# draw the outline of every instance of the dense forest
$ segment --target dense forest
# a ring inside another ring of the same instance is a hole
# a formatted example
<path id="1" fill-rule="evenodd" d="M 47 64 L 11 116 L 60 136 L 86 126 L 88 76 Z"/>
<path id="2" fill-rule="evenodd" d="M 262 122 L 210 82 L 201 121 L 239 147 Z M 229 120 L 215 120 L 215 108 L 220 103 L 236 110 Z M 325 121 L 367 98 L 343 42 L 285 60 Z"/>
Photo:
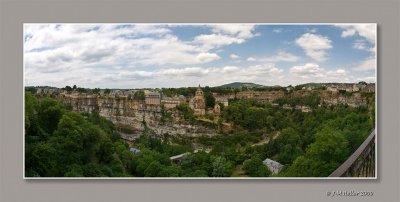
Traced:
<path id="1" fill-rule="evenodd" d="M 232 124 L 233 129 L 229 133 L 220 129 L 218 135 L 210 137 L 178 137 L 171 135 L 166 135 L 161 138 L 153 136 L 152 131 L 144 131 L 140 138 L 135 141 L 133 146 L 140 149 L 140 152 L 131 152 L 129 144 L 121 139 L 113 123 L 100 116 L 98 112 L 86 113 L 73 112 L 70 108 L 51 98 L 45 97 L 39 98 L 26 90 L 25 95 L 25 176 L 30 177 L 231 177 L 241 177 L 245 176 L 256 177 L 314 177 L 327 176 L 349 157 L 370 133 L 375 124 L 374 94 L 366 94 L 369 98 L 368 106 L 355 108 L 344 105 L 330 106 L 318 106 L 319 97 L 313 94 L 308 97 L 276 100 L 279 105 L 300 103 L 310 105 L 313 110 L 307 113 L 294 109 L 284 109 L 274 106 L 270 103 L 249 99 L 230 100 L 229 106 L 221 108 L 222 112 L 218 117 L 220 121 L 209 127 L 220 128 L 222 121 Z M 262 162 L 266 157 L 284 164 L 283 170 L 277 174 L 272 174 Z M 182 115 L 183 119 L 194 124 L 200 124 L 186 105 L 181 105 L 176 108 Z M 206 148 L 210 148 L 210 152 L 202 151 L 195 152 L 192 146 L 194 142 Z M 208 106 L 213 106 L 215 102 L 207 88 L 205 94 Z M 187 154 L 178 162 L 171 162 L 170 157 L 179 154 Z M 179 89 L 183 93 L 192 93 L 194 89 Z M 164 93 L 176 93 L 169 89 L 163 89 Z M 267 138 L 268 142 L 264 144 L 256 144 Z M 275 134 L 273 139 L 270 134 Z"/>

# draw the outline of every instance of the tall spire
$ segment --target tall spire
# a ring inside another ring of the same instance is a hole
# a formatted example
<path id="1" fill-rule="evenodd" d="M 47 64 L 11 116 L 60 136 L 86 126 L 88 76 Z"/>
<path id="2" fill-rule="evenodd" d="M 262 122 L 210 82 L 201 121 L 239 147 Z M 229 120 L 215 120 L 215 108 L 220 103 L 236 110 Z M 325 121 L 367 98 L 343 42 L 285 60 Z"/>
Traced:
<path id="1" fill-rule="evenodd" d="M 203 96 L 203 92 L 201 88 L 200 83 L 195 93 L 196 96 Z"/>

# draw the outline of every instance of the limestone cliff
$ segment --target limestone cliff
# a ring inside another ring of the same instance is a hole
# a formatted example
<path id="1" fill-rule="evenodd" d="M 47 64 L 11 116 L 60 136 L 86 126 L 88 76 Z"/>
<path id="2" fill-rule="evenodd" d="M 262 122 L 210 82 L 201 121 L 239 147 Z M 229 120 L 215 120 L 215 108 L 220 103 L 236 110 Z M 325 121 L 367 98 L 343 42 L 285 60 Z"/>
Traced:
<path id="1" fill-rule="evenodd" d="M 145 127 L 151 131 L 156 135 L 162 135 L 167 134 L 176 135 L 195 136 L 206 135 L 211 136 L 216 134 L 215 130 L 207 128 L 203 126 L 193 125 L 186 124 L 181 118 L 180 113 L 176 110 L 169 110 L 172 117 L 171 121 L 162 123 L 160 120 L 161 118 L 161 106 L 151 105 L 147 105 L 142 101 L 130 99 L 128 96 L 104 95 L 103 96 L 97 95 L 85 95 L 63 93 L 57 96 L 57 98 L 64 103 L 71 106 L 74 111 L 91 113 L 94 110 L 98 110 L 99 114 L 104 117 L 113 122 L 116 126 L 118 128 L 128 134 L 137 135 L 141 133 L 145 130 Z"/>
<path id="2" fill-rule="evenodd" d="M 69 93 L 60 89 L 51 89 L 51 92 L 43 90 L 36 92 L 40 95 L 54 97 L 67 105 L 71 106 L 74 111 L 91 113 L 94 109 L 98 111 L 100 115 L 113 122 L 119 130 L 125 133 L 139 135 L 147 128 L 156 135 L 162 135 L 166 134 L 192 136 L 207 135 L 211 136 L 217 134 L 217 131 L 203 126 L 187 124 L 184 120 L 181 120 L 181 115 L 179 111 L 174 108 L 168 108 L 168 112 L 171 117 L 168 121 L 161 121 L 162 115 L 162 109 L 160 105 L 151 105 L 147 104 L 142 100 L 135 100 L 128 94 L 88 94 L 75 92 Z M 365 106 L 368 104 L 368 98 L 363 95 L 363 91 L 352 92 L 325 90 L 290 90 L 260 91 L 249 90 L 238 92 L 232 92 L 224 94 L 213 93 L 214 97 L 227 107 L 229 99 L 253 98 L 259 100 L 273 103 L 276 99 L 288 97 L 301 97 L 316 94 L 320 97 L 320 104 L 336 105 L 341 104 L 346 104 L 352 107 Z M 304 112 L 312 111 L 306 106 L 296 106 L 295 109 L 300 109 Z M 374 87 L 366 88 L 368 93 L 374 93 Z M 186 98 L 181 102 L 189 102 Z"/>

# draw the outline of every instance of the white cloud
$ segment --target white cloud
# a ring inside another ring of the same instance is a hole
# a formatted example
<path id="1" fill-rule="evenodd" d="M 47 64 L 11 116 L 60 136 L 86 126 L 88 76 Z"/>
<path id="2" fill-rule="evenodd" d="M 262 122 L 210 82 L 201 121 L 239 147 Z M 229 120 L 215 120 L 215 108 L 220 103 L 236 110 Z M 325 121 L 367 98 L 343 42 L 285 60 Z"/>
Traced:
<path id="1" fill-rule="evenodd" d="M 355 71 L 366 72 L 370 71 L 374 71 L 376 68 L 376 59 L 374 58 L 369 58 L 361 62 L 355 67 L 352 69 Z"/>
<path id="2" fill-rule="evenodd" d="M 276 33 L 280 33 L 284 30 L 283 29 L 279 28 L 274 28 L 272 31 L 272 32 Z"/>
<path id="3" fill-rule="evenodd" d="M 376 45 L 372 47 L 367 50 L 371 52 L 374 53 L 375 56 L 376 50 Z"/>
<path id="4" fill-rule="evenodd" d="M 230 54 L 229 58 L 230 57 L 232 59 L 236 59 L 240 58 L 238 55 L 234 54 Z"/>
<path id="5" fill-rule="evenodd" d="M 206 63 L 220 59 L 220 58 L 217 54 L 213 53 L 201 53 L 199 54 L 198 54 L 196 58 L 199 63 Z"/>
<path id="6" fill-rule="evenodd" d="M 243 73 L 247 74 L 251 74 L 255 73 L 255 74 L 259 73 L 264 75 L 267 74 L 279 73 L 283 71 L 283 70 L 276 67 L 275 66 L 274 64 L 260 64 L 262 65 L 257 65 L 248 67 L 247 70 L 243 71 Z"/>
<path id="7" fill-rule="evenodd" d="M 226 66 L 222 68 L 221 71 L 223 73 L 232 73 L 237 71 L 241 68 L 234 66 Z"/>
<path id="8" fill-rule="evenodd" d="M 241 72 L 241 74 L 246 75 L 242 70 L 238 71 L 237 67 L 211 68 L 166 68 L 160 69 L 160 67 L 173 65 L 183 66 L 209 63 L 221 59 L 217 52 L 221 51 L 220 47 L 233 44 L 243 44 L 246 40 L 259 35 L 254 33 L 255 25 L 251 24 L 226 24 L 196 25 L 210 28 L 211 34 L 204 34 L 196 36 L 192 41 L 183 41 L 173 34 L 170 25 L 148 24 L 24 24 L 24 57 L 25 79 L 26 85 L 52 85 L 56 86 L 70 84 L 70 82 L 77 84 L 91 86 L 111 84 L 109 86 L 125 85 L 133 80 L 143 81 L 150 80 L 155 76 L 161 76 L 176 75 L 171 79 L 185 79 L 189 77 L 197 77 L 213 71 L 218 76 L 214 78 L 214 82 L 220 80 L 219 73 L 230 74 L 235 71 Z M 136 69 L 143 69 L 143 65 L 147 67 L 146 71 Z M 183 74 L 182 78 L 176 78 L 175 76 Z M 232 78 L 242 78 L 236 74 Z M 232 54 L 233 58 L 240 56 Z"/>
<path id="9" fill-rule="evenodd" d="M 246 60 L 251 61 L 268 62 L 295 62 L 299 60 L 300 58 L 297 56 L 290 53 L 289 53 L 282 51 L 278 51 L 276 55 L 271 56 L 267 57 L 250 57 Z"/>
<path id="10" fill-rule="evenodd" d="M 287 62 L 299 62 L 301 58 L 288 52 L 277 50 L 274 55 L 257 56 L 253 55 L 249 57 L 242 55 L 230 54 L 227 60 L 239 66 L 215 66 L 214 61 L 221 60 L 222 51 L 228 52 L 235 51 L 224 46 L 242 44 L 260 34 L 255 32 L 255 25 L 249 24 L 238 25 L 234 24 L 222 24 L 192 25 L 208 29 L 204 33 L 185 40 L 178 38 L 172 25 L 141 24 L 132 25 L 102 24 L 25 24 L 24 29 L 24 49 L 25 85 L 48 85 L 60 87 L 75 84 L 82 87 L 123 88 L 164 87 L 195 86 L 199 84 L 213 86 L 238 81 L 259 83 L 266 85 L 283 85 L 288 84 L 327 81 L 352 81 L 356 78 L 343 69 L 325 69 L 314 63 L 295 65 L 289 69 L 284 69 L 270 63 Z M 298 38 L 295 43 L 304 49 L 305 53 L 316 61 L 324 61 L 327 57 L 327 50 L 332 49 L 332 42 L 327 37 L 311 33 L 307 33 Z M 373 77 L 370 60 L 355 65 L 351 70 L 361 78 Z M 376 46 L 372 46 L 367 39 L 354 42 L 353 47 L 373 51 Z M 251 62 L 251 66 L 242 66 L 243 59 Z"/>
<path id="11" fill-rule="evenodd" d="M 367 39 L 370 43 L 375 44 L 376 32 L 376 24 L 350 24 L 352 25 L 346 24 L 337 24 L 336 26 L 342 29 L 343 29 L 341 36 L 344 38 L 353 36 L 357 34 L 358 35 Z"/>
<path id="12" fill-rule="evenodd" d="M 318 64 L 312 63 L 307 63 L 307 64 L 300 66 L 295 66 L 293 67 L 289 70 L 291 74 L 292 73 L 301 76 L 311 76 L 309 75 L 316 76 L 322 76 L 323 69 L 320 68 Z"/>
<path id="13" fill-rule="evenodd" d="M 308 56 L 317 61 L 323 61 L 327 59 L 327 55 L 326 50 L 331 49 L 332 47 L 332 42 L 328 37 L 315 34 L 307 33 L 306 33 L 296 40 L 296 44 L 300 46 L 305 52 Z"/>
<path id="14" fill-rule="evenodd" d="M 198 45 L 201 45 L 202 51 L 208 51 L 212 49 L 219 48 L 219 47 L 234 44 L 242 44 L 247 40 L 260 34 L 254 33 L 255 28 L 255 24 L 212 24 L 207 26 L 211 28 L 212 34 L 202 34 L 195 37 L 193 42 Z"/>
<path id="15" fill-rule="evenodd" d="M 365 51 L 369 51 L 372 55 L 375 55 L 376 47 L 376 45 L 371 46 L 366 40 L 356 40 L 353 44 L 352 48 Z"/>
<path id="16" fill-rule="evenodd" d="M 167 27 L 148 24 L 124 25 L 125 27 L 113 24 L 37 24 L 24 24 L 24 36 L 30 36 L 28 40 L 24 44 L 27 51 L 34 49 L 46 47 L 55 48 L 62 46 L 83 42 L 102 42 L 106 39 L 121 39 L 118 37 L 136 37 L 145 35 L 158 36 L 163 36 L 171 32 Z M 99 43 L 94 45 L 100 45 Z"/>
<path id="17" fill-rule="evenodd" d="M 238 37 L 238 38 L 247 39 L 252 37 L 256 35 L 253 32 L 255 28 L 255 25 L 253 24 L 211 24 L 213 25 L 209 25 L 215 33 L 220 33 Z"/>
<path id="18" fill-rule="evenodd" d="M 152 87 L 157 86 L 170 87 L 191 86 L 195 86 L 199 84 L 212 86 L 216 86 L 238 81 L 259 83 L 261 84 L 270 85 L 274 84 L 276 78 L 280 77 L 283 70 L 274 66 L 273 64 L 263 64 L 261 65 L 256 65 L 244 67 L 234 66 L 212 67 L 196 67 L 174 68 L 167 68 L 159 70 L 143 72 L 144 71 L 137 71 L 123 72 L 117 75 L 118 80 L 123 81 L 128 79 L 136 81 L 140 87 Z"/>
<path id="19" fill-rule="evenodd" d="M 338 24 L 334 26 L 336 26 L 342 29 L 343 29 L 341 36 L 344 38 L 351 37 L 357 35 L 364 38 L 366 40 L 358 40 L 353 44 L 353 48 L 359 49 L 360 50 L 364 50 L 368 51 L 372 53 L 372 55 L 375 55 L 376 49 L 376 39 L 377 29 L 376 24 L 351 24 L 353 25 L 345 24 Z"/>
<path id="20" fill-rule="evenodd" d="M 252 57 L 248 57 L 246 60 L 251 62 L 256 61 L 256 58 Z"/>
<path id="21" fill-rule="evenodd" d="M 365 77 L 360 77 L 356 79 L 357 82 L 364 81 L 368 83 L 375 83 L 376 81 L 376 77 L 374 76 L 369 76 Z"/>
<path id="22" fill-rule="evenodd" d="M 353 43 L 353 48 L 360 50 L 366 50 L 367 48 L 366 42 L 363 40 L 357 40 L 357 41 Z"/>
<path id="23" fill-rule="evenodd" d="M 308 29 L 308 32 L 313 33 L 315 33 L 319 30 L 316 28 L 311 28 L 313 29 Z"/>
<path id="24" fill-rule="evenodd" d="M 203 34 L 205 35 L 200 35 L 195 37 L 194 42 L 195 44 L 199 44 L 202 45 L 202 50 L 207 51 L 212 49 L 221 47 L 222 46 L 234 44 L 240 44 L 246 41 L 242 38 L 239 38 L 227 35 L 217 34 L 209 34 L 207 35 Z"/>
<path id="25" fill-rule="evenodd" d="M 25 52 L 24 55 L 26 71 L 47 73 L 87 67 L 103 67 L 116 68 L 121 67 L 122 63 L 127 68 L 132 68 L 139 65 L 198 64 L 211 62 L 221 58 L 215 53 L 203 50 L 201 45 L 183 41 L 174 36 L 166 25 L 154 25 L 142 24 L 130 25 L 126 24 L 122 25 L 110 24 L 64 24 L 60 25 L 52 24 L 25 24 L 24 29 L 25 40 L 24 45 Z"/>
<path id="26" fill-rule="evenodd" d="M 328 70 L 324 68 L 321 68 L 318 64 L 314 63 L 305 63 L 307 64 L 294 66 L 293 67 L 289 69 L 290 75 L 289 73 L 289 77 L 292 81 L 292 83 L 298 84 L 302 83 L 315 82 L 351 82 L 352 80 L 351 75 L 349 75 L 347 71 L 343 69 L 338 69 Z"/>

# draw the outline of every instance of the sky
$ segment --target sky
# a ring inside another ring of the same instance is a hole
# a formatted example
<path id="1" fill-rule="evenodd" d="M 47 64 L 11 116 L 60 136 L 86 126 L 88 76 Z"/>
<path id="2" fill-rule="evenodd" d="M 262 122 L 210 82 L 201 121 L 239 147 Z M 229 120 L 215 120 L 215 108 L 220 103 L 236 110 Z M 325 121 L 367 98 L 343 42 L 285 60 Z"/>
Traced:
<path id="1" fill-rule="evenodd" d="M 24 78 L 25 86 L 47 86 L 62 87 L 75 85 L 86 88 L 121 88 L 125 89 L 146 88 L 204 86 L 217 86 L 233 82 L 249 82 L 269 86 L 278 85 L 285 86 L 316 82 L 343 82 L 350 83 L 362 81 L 376 82 L 376 24 L 246 24 L 229 23 L 227 24 L 24 24 Z"/>

